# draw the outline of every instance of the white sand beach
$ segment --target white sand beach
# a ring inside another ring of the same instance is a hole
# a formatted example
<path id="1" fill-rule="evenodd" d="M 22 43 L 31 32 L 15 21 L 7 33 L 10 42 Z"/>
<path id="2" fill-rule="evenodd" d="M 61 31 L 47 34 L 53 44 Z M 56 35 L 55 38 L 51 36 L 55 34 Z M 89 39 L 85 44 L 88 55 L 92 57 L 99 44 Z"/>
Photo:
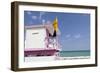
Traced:
<path id="1" fill-rule="evenodd" d="M 37 61 L 35 62 L 40 61 L 51 61 L 55 60 L 55 56 L 43 56 L 39 57 L 25 57 L 25 62 L 34 62 Z"/>

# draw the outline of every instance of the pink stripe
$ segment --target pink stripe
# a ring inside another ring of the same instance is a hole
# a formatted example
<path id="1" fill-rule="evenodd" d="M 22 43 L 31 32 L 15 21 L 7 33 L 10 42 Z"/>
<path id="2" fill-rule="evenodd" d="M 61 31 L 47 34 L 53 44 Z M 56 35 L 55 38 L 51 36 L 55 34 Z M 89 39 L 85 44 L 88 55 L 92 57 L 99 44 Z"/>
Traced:
<path id="1" fill-rule="evenodd" d="M 26 48 L 25 51 L 31 51 L 42 50 L 56 50 L 58 49 L 50 48 Z"/>

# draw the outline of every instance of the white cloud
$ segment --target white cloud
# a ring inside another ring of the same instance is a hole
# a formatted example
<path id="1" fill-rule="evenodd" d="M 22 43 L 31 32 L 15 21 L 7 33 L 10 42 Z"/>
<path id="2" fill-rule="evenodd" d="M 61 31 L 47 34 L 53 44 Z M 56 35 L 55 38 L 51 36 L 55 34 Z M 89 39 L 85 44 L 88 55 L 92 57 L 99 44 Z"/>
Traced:
<path id="1" fill-rule="evenodd" d="M 74 34 L 74 38 L 78 39 L 79 38 L 82 36 L 79 34 L 75 35 Z"/>
<path id="2" fill-rule="evenodd" d="M 66 38 L 70 38 L 71 36 L 72 35 L 68 34 L 67 33 Z"/>
<path id="3" fill-rule="evenodd" d="M 41 21 L 43 14 L 44 16 L 45 12 L 40 12 L 39 18 Z"/>
<path id="4" fill-rule="evenodd" d="M 28 15 L 32 14 L 29 10 L 27 13 L 28 14 L 30 14 Z"/>
<path id="5" fill-rule="evenodd" d="M 68 34 L 64 37 L 68 40 L 73 40 L 81 38 L 81 34 L 74 34 L 76 35 L 70 34 Z"/>
<path id="6" fill-rule="evenodd" d="M 37 16 L 32 16 L 32 19 L 37 19 Z"/>

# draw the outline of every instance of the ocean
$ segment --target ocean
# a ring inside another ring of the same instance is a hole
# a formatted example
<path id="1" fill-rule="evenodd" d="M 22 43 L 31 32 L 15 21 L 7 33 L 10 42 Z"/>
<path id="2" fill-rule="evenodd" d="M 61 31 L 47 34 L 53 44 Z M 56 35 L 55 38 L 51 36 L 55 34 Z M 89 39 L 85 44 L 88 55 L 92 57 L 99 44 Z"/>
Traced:
<path id="1" fill-rule="evenodd" d="M 90 56 L 90 50 L 84 50 L 80 51 L 60 51 L 60 56 L 63 57 L 72 57 L 85 56 Z"/>

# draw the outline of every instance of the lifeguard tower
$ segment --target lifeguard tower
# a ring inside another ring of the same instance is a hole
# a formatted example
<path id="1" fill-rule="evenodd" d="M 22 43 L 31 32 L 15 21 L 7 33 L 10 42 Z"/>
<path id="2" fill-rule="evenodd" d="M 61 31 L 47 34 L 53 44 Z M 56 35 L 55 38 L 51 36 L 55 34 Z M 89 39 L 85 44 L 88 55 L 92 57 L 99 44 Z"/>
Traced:
<path id="1" fill-rule="evenodd" d="M 42 25 L 26 26 L 25 27 L 25 47 L 24 56 L 27 57 L 31 57 L 29 56 L 33 57 L 46 56 L 58 56 L 59 55 L 60 47 L 58 40 L 58 37 L 56 33 L 58 29 L 58 28 L 57 24 L 58 26 L 57 20 L 58 19 L 56 19 L 53 24 L 49 24 L 48 26 L 48 24 Z"/>

